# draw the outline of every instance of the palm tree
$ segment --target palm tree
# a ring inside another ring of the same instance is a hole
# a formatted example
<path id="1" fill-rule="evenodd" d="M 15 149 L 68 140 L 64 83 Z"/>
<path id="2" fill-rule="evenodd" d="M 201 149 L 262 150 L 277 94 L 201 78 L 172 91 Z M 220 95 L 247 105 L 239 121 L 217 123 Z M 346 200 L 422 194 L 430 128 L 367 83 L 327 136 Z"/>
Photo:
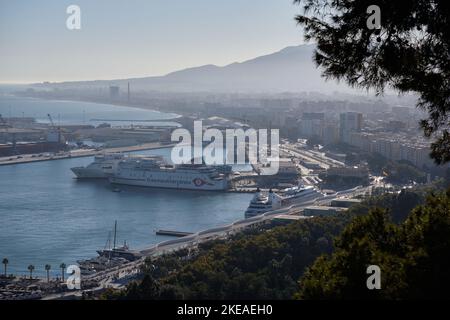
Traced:
<path id="1" fill-rule="evenodd" d="M 45 265 L 45 269 L 47 272 L 47 282 L 51 281 L 50 280 L 49 276 L 49 272 L 51 268 L 51 265 L 47 264 Z"/>
<path id="2" fill-rule="evenodd" d="M 32 279 L 32 274 L 34 269 L 35 269 L 34 265 L 29 264 L 31 265 L 28 266 L 28 270 L 30 271 L 30 279 Z"/>
<path id="3" fill-rule="evenodd" d="M 59 266 L 62 272 L 62 282 L 64 282 L 64 273 L 66 268 L 66 264 L 62 263 L 61 262 L 60 266 Z"/>
<path id="4" fill-rule="evenodd" d="M 7 274 L 7 266 L 9 262 L 10 261 L 6 258 L 5 257 L 2 261 L 2 262 L 4 265 L 4 275 L 6 278 Z"/>

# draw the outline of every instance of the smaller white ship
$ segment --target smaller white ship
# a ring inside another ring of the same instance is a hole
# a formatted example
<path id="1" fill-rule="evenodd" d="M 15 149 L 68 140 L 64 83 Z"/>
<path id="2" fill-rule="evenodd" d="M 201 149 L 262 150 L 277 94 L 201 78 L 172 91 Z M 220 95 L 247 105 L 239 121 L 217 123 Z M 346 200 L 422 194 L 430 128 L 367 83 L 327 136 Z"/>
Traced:
<path id="1" fill-rule="evenodd" d="M 85 167 L 75 167 L 71 168 L 72 172 L 75 174 L 78 179 L 94 179 L 107 178 L 113 173 L 115 166 L 117 162 L 124 159 L 126 155 L 119 153 L 111 153 L 109 154 L 97 155 L 92 163 Z"/>
<path id="2" fill-rule="evenodd" d="M 294 204 L 299 204 L 318 199 L 324 196 L 319 190 L 312 186 L 305 186 L 301 185 L 294 187 L 285 189 L 278 193 L 273 192 L 270 189 L 268 193 L 263 192 L 258 189 L 256 193 L 250 202 L 249 206 L 245 212 L 245 217 L 248 218 L 265 213 L 269 211 L 276 210 L 282 207 Z"/>
<path id="3" fill-rule="evenodd" d="M 324 197 L 324 194 L 319 191 L 318 189 L 313 186 L 308 186 L 301 185 L 293 187 L 284 189 L 279 195 L 282 207 L 283 206 L 294 204 L 301 203 Z"/>
<path id="4" fill-rule="evenodd" d="M 273 192 L 269 192 L 269 194 L 262 192 L 258 189 L 251 201 L 248 207 L 245 212 L 245 217 L 248 218 L 259 215 L 272 210 L 273 206 L 272 201 L 273 195 L 272 197 Z"/>

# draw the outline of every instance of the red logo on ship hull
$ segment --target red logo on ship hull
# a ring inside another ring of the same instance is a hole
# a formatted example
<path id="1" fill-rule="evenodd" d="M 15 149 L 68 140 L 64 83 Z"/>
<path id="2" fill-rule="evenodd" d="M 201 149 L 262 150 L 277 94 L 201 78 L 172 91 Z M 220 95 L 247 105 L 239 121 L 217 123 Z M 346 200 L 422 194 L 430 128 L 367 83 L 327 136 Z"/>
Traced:
<path id="1" fill-rule="evenodd" d="M 205 181 L 199 178 L 195 178 L 193 181 L 194 185 L 197 187 L 199 187 L 205 185 L 206 183 Z"/>

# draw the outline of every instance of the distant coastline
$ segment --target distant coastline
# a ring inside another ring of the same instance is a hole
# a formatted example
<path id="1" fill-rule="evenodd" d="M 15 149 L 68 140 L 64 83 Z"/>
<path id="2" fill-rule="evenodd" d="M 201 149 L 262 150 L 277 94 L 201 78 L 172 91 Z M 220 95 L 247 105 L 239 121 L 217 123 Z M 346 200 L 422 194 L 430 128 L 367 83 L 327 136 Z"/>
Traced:
<path id="1" fill-rule="evenodd" d="M 168 121 L 176 119 L 183 116 L 177 113 L 170 111 L 163 111 L 155 107 L 136 103 L 127 103 L 123 101 L 118 102 L 114 101 L 96 99 L 78 98 L 80 99 L 72 98 L 64 98 L 47 96 L 38 96 L 25 94 L 21 94 L 24 92 L 14 93 L 3 94 L 3 96 L 10 96 L 20 98 L 25 98 L 43 100 L 58 102 L 84 102 L 96 104 L 101 105 L 108 105 L 120 107 L 132 108 L 144 110 L 157 112 L 161 114 L 170 115 L 174 116 L 166 119 L 161 119 L 161 121 Z"/>

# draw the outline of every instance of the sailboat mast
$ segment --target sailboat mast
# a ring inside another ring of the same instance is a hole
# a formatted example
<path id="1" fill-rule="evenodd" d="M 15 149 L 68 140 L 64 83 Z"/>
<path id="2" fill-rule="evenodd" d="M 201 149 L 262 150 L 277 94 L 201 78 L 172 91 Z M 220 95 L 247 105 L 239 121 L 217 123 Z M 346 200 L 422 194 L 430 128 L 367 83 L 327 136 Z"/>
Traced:
<path id="1" fill-rule="evenodd" d="M 117 220 L 115 220 L 114 235 L 114 239 L 113 250 L 117 249 L 116 248 L 116 242 L 117 226 Z"/>
<path id="2" fill-rule="evenodd" d="M 111 247 L 111 231 L 108 231 L 108 235 L 107 240 L 105 244 L 104 250 L 109 249 L 110 251 Z"/>

